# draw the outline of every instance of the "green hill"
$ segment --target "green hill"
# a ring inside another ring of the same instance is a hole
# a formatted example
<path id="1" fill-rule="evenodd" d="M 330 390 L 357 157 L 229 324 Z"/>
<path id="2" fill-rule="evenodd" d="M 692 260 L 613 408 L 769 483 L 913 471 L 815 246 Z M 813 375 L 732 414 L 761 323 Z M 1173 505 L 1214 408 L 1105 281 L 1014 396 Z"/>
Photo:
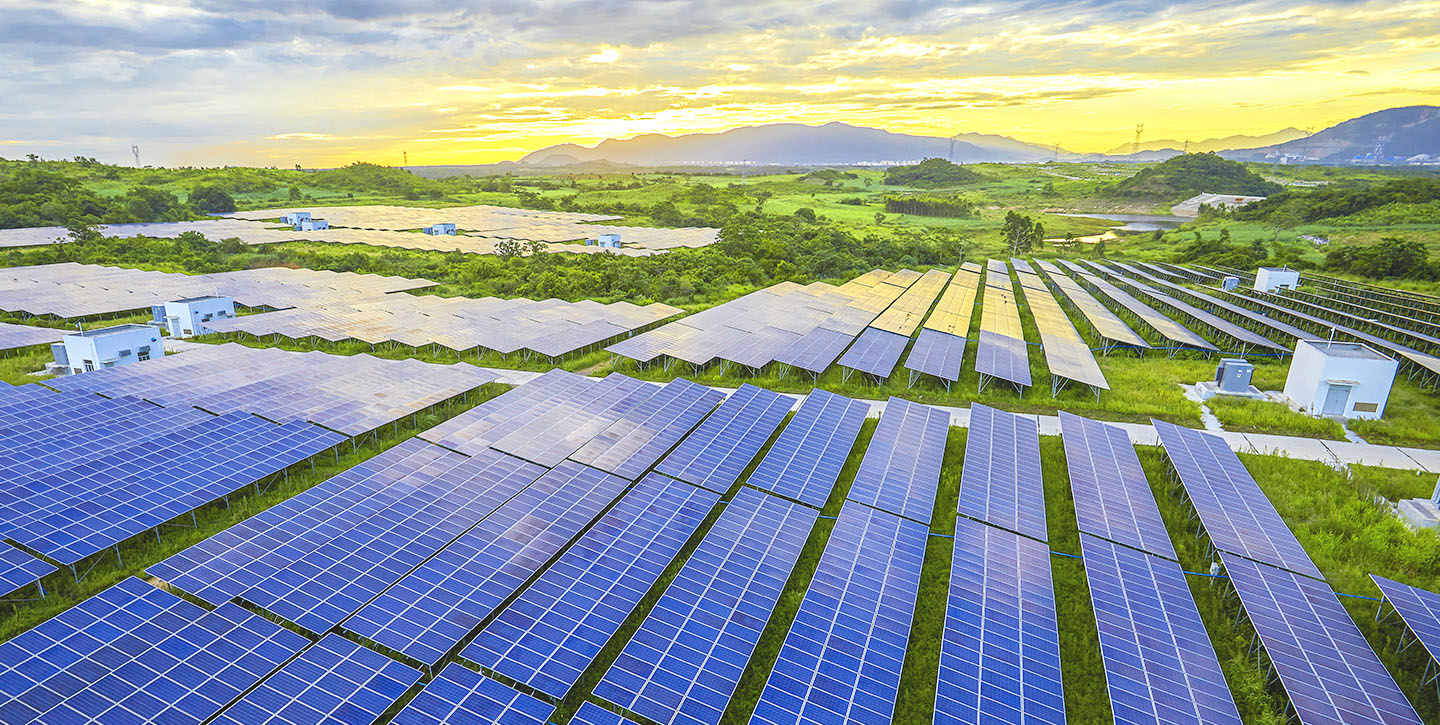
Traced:
<path id="1" fill-rule="evenodd" d="M 1126 197 L 1152 197 L 1177 202 L 1202 193 L 1211 193 L 1256 196 L 1267 196 L 1281 190 L 1279 185 L 1266 181 L 1240 163 L 1226 160 L 1212 153 L 1179 155 L 1142 170 L 1135 175 L 1115 183 L 1109 190 L 1112 195 Z"/>
<path id="2" fill-rule="evenodd" d="M 967 168 L 939 158 L 929 158 L 916 165 L 897 166 L 888 168 L 883 181 L 884 185 L 924 188 L 941 188 L 957 186 L 980 181 L 983 177 Z"/>

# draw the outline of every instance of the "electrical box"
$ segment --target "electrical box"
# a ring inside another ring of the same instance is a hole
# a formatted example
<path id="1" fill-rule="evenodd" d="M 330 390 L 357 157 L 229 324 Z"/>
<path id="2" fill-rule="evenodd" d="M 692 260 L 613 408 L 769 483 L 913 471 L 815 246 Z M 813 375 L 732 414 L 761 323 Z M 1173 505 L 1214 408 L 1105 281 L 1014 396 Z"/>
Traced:
<path id="1" fill-rule="evenodd" d="M 1234 276 L 1228 276 L 1223 278 L 1221 285 L 1222 290 L 1227 291 L 1232 291 L 1238 288 L 1239 284 L 1239 278 Z"/>
<path id="2" fill-rule="evenodd" d="M 1254 369 L 1253 365 L 1242 359 L 1222 359 L 1217 369 L 1214 382 L 1220 391 L 1231 393 L 1246 393 L 1250 390 Z"/>

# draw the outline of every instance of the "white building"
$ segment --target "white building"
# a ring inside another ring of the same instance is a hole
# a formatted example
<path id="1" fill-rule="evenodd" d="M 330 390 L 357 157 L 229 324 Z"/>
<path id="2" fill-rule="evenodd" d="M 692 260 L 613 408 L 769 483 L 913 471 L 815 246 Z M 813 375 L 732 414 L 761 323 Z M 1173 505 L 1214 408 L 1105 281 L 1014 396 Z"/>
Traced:
<path id="1" fill-rule="evenodd" d="M 1286 268 L 1261 267 L 1256 271 L 1254 290 L 1262 292 L 1272 292 L 1280 288 L 1292 290 L 1296 289 L 1300 283 L 1299 271 Z"/>
<path id="2" fill-rule="evenodd" d="M 612 233 L 610 234 L 601 234 L 598 238 L 598 246 L 612 248 L 621 248 L 622 244 L 621 239 L 619 234 Z"/>
<path id="3" fill-rule="evenodd" d="M 284 215 L 283 219 L 286 225 L 297 226 L 303 221 L 307 221 L 311 219 L 311 212 L 291 212 Z"/>
<path id="4" fill-rule="evenodd" d="M 329 228 L 328 220 L 320 219 L 315 219 L 307 218 L 299 221 L 294 227 L 294 231 L 309 231 L 324 230 Z"/>
<path id="5" fill-rule="evenodd" d="M 171 337 L 180 338 L 206 334 L 213 331 L 205 325 L 215 319 L 229 319 L 235 317 L 233 298 L 220 296 L 202 296 L 173 301 L 151 307 L 155 323 L 165 328 Z"/>
<path id="6" fill-rule="evenodd" d="M 1285 395 L 1311 415 L 1340 416 L 1350 418 L 1378 418 L 1382 416 L 1399 363 L 1361 343 L 1314 340 L 1297 341 L 1284 390 Z"/>
<path id="7" fill-rule="evenodd" d="M 153 325 L 131 323 L 67 334 L 61 342 L 51 345 L 56 364 L 70 368 L 73 373 L 80 373 L 134 363 L 165 356 L 160 331 Z"/>
<path id="8" fill-rule="evenodd" d="M 457 226 L 452 223 L 438 223 L 423 228 L 422 233 L 429 235 L 457 235 Z"/>

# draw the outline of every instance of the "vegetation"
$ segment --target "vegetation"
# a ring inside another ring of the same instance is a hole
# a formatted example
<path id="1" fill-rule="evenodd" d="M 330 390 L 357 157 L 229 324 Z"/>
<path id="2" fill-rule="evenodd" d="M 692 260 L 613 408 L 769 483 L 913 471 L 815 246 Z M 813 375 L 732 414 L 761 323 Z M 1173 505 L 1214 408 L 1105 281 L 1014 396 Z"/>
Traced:
<path id="1" fill-rule="evenodd" d="M 885 173 L 883 184 L 890 186 L 907 186 L 926 189 L 947 188 L 981 181 L 981 176 L 968 168 L 943 159 L 930 158 L 914 165 L 890 167 Z"/>
<path id="2" fill-rule="evenodd" d="M 1392 180 L 1377 184 L 1349 184 L 1319 187 L 1312 189 L 1285 189 L 1262 201 L 1237 210 L 1234 217 L 1243 220 L 1267 221 L 1278 215 L 1295 214 L 1303 222 L 1314 222 L 1326 219 L 1356 216 L 1384 207 L 1407 206 L 1428 206 L 1440 200 L 1440 178 L 1413 177 Z"/>
<path id="3" fill-rule="evenodd" d="M 1226 160 L 1213 153 L 1195 153 L 1176 156 L 1142 170 L 1130 177 L 1117 182 L 1110 190 L 1115 195 L 1129 197 L 1152 197 L 1176 202 L 1204 193 L 1212 193 L 1263 196 L 1277 192 L 1281 187 L 1264 179 L 1241 163 Z"/>
<path id="4" fill-rule="evenodd" d="M 975 205 L 963 198 L 956 196 L 920 196 L 891 196 L 885 198 L 885 212 L 892 213 L 931 217 L 966 218 L 974 217 L 977 212 Z"/>

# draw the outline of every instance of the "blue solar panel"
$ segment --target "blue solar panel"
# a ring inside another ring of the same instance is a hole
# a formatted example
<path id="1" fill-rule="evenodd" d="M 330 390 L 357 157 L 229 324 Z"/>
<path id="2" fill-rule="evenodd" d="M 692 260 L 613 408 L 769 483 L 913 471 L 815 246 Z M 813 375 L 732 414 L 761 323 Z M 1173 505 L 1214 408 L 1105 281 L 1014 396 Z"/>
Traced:
<path id="1" fill-rule="evenodd" d="M 21 588 L 37 582 L 44 577 L 57 571 L 56 567 L 27 554 L 6 544 L 0 543 L 0 595 L 7 595 Z"/>
<path id="2" fill-rule="evenodd" d="M 961 517 L 956 522 L 954 553 L 945 628 L 941 648 L 934 723 L 938 725 L 972 725 L 976 723 L 1065 723 L 1057 621 L 1048 547 L 1043 543 Z"/>
<path id="3" fill-rule="evenodd" d="M 849 499 L 927 524 L 931 519 L 943 461 L 950 420 L 949 414 L 940 409 L 890 397 L 848 494 Z"/>
<path id="4" fill-rule="evenodd" d="M 132 577 L 0 644 L 0 723 L 28 723 L 91 681 L 107 676 L 170 634 L 205 615 L 205 610 Z"/>
<path id="5" fill-rule="evenodd" d="M 1030 386 L 1032 382 L 1029 366 L 1028 349 L 1026 341 L 982 329 L 979 334 L 976 353 L 975 368 L 978 374 L 1002 379 L 1024 387 Z"/>
<path id="6" fill-rule="evenodd" d="M 1222 554 L 1222 561 L 1241 602 L 1301 723 L 1419 723 L 1423 722 L 1328 585 L 1321 581 L 1241 557 Z"/>
<path id="7" fill-rule="evenodd" d="M 147 569 L 150 575 L 216 606 L 233 598 L 402 498 L 407 489 L 401 484 L 411 473 L 458 454 L 417 439 L 409 439 L 279 504 L 245 520 Z"/>
<path id="8" fill-rule="evenodd" d="M 343 628 L 430 666 L 438 663 L 629 486 L 626 480 L 567 460 L 532 484 L 431 559 L 424 563 L 344 623 Z"/>
<path id="9" fill-rule="evenodd" d="M 907 336 L 872 327 L 864 329 L 856 341 L 839 360 L 839 365 L 880 378 L 888 378 L 894 369 L 910 340 Z"/>
<path id="10" fill-rule="evenodd" d="M 584 702 L 574 716 L 569 721 L 570 725 L 636 725 L 633 721 L 611 712 L 591 702 Z"/>
<path id="11" fill-rule="evenodd" d="M 905 361 L 905 367 L 912 371 L 931 375 L 945 381 L 958 381 L 961 373 L 963 359 L 967 340 L 963 337 L 940 331 L 925 328 L 920 331 L 915 343 Z"/>
<path id="12" fill-rule="evenodd" d="M 775 357 L 775 361 L 819 375 L 829 368 L 855 338 L 853 334 L 818 326 L 793 342 Z"/>
<path id="13" fill-rule="evenodd" d="M 406 475 L 398 485 L 399 500 L 242 593 L 241 598 L 317 634 L 328 631 L 488 515 L 544 473 L 544 468 L 492 450 L 470 458 L 454 452 Z"/>
<path id="14" fill-rule="evenodd" d="M 1184 575 L 1177 563 L 1082 533 L 1081 543 L 1115 723 L 1196 723 L 1238 723 L 1242 722 Z"/>
<path id="15" fill-rule="evenodd" d="M 498 725 L 544 725 L 556 707 L 485 677 L 456 663 L 451 663 L 415 697 L 392 721 L 397 725 L 441 725 L 465 723 L 492 723 Z"/>
<path id="16" fill-rule="evenodd" d="M 926 526 L 849 501 L 841 510 L 811 583 L 760 698 L 751 722 L 792 725 L 796 723 L 889 722 L 895 706 L 929 533 Z"/>
<path id="17" fill-rule="evenodd" d="M 331 633 L 319 641 L 224 711 L 214 722 L 218 725 L 262 725 L 268 723 L 299 725 L 354 723 L 373 723 L 420 678 L 421 672 Z"/>
<path id="18" fill-rule="evenodd" d="M 818 507 L 823 506 L 835 484 L 864 423 L 869 407 L 867 403 L 831 393 L 819 388 L 811 392 L 747 481 L 751 485 Z"/>
<path id="19" fill-rule="evenodd" d="M 815 510 L 748 488 L 740 489 L 595 689 L 594 695 L 647 718 L 668 723 L 718 723 L 818 515 Z"/>
<path id="20" fill-rule="evenodd" d="M 532 421 L 537 416 L 561 402 L 583 394 L 600 381 L 556 368 L 540 376 L 508 391 L 419 434 L 420 438 L 463 453 L 472 454 L 490 446 L 494 442 Z"/>
<path id="21" fill-rule="evenodd" d="M 961 514 L 1044 541 L 1048 538 L 1045 514 L 1045 502 L 1037 426 L 1033 419 L 972 403 L 969 430 L 959 492 L 958 509 Z"/>
<path id="22" fill-rule="evenodd" d="M 91 673 L 81 672 L 74 685 L 84 686 L 38 720 L 53 723 L 106 722 L 203 723 L 275 670 L 310 643 L 307 639 L 235 604 L 228 603 L 177 630 L 107 676 L 85 679 Z"/>
<path id="23" fill-rule="evenodd" d="M 1383 602 L 1388 602 L 1434 660 L 1440 656 L 1440 595 L 1372 574 L 1371 577 L 1382 592 L 1381 614 L 1383 611 Z"/>
<path id="24" fill-rule="evenodd" d="M 728 491 L 780 425 L 795 403 L 794 398 L 746 383 L 738 389 L 692 433 L 684 438 L 675 449 L 660 462 L 656 470 L 672 477 L 722 493 Z"/>
<path id="25" fill-rule="evenodd" d="M 505 609 L 461 652 L 463 657 L 557 699 L 564 698 L 586 668 L 668 566 L 719 499 L 717 494 L 651 473 L 632 490 L 512 604 Z"/>
<path id="26" fill-rule="evenodd" d="M 1147 552 L 1172 559 L 1178 559 L 1147 479 L 1129 437 L 1123 429 L 1061 411 L 1059 416 L 1079 530 Z"/>
<path id="27" fill-rule="evenodd" d="M 725 398 L 722 392 L 682 379 L 677 379 L 667 384 L 653 395 L 621 416 L 572 455 L 572 459 L 631 480 L 637 479 L 676 444 Z"/>
<path id="28" fill-rule="evenodd" d="M 1255 481 L 1223 438 L 1161 421 L 1152 420 L 1167 455 L 1175 469 L 1207 534 L 1217 549 L 1318 578 L 1323 576 Z"/>
<path id="29" fill-rule="evenodd" d="M 514 431 L 493 441 L 490 447 L 545 466 L 554 466 L 574 453 L 599 433 L 660 391 L 662 386 L 613 373 L 588 388 L 584 394 L 566 398 Z"/>

